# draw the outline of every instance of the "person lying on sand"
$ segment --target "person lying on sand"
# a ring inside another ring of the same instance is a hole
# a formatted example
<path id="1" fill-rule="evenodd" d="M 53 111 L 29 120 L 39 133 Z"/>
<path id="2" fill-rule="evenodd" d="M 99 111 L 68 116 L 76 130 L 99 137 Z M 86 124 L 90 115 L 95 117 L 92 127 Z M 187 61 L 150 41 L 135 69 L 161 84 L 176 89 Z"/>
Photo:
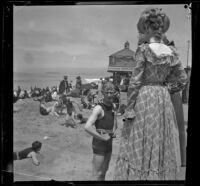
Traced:
<path id="1" fill-rule="evenodd" d="M 22 160 L 27 158 L 31 158 L 32 159 L 32 163 L 35 165 L 39 166 L 40 164 L 40 163 L 36 157 L 36 154 L 39 153 L 40 149 L 41 150 L 42 143 L 39 141 L 35 141 L 32 143 L 32 147 L 27 148 L 22 150 L 18 152 L 14 152 L 13 155 L 13 160 Z"/>
<path id="2" fill-rule="evenodd" d="M 58 102 L 55 102 L 53 106 L 48 106 L 50 107 L 47 106 L 44 100 L 43 99 L 40 103 L 39 110 L 40 110 L 40 114 L 45 116 L 46 115 L 50 115 L 48 114 L 52 115 L 59 116 L 57 112 L 56 111 L 56 107 L 58 104 Z"/>

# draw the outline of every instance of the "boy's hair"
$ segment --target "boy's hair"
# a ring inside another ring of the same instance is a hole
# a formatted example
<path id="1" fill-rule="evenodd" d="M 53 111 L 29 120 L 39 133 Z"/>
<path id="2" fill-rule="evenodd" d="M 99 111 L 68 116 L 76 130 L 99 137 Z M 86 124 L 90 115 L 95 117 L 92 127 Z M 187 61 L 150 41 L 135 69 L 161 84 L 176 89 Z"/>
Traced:
<path id="1" fill-rule="evenodd" d="M 103 83 L 102 90 L 103 93 L 110 90 L 114 92 L 115 92 L 115 85 L 111 82 L 106 82 L 104 85 Z"/>
<path id="2" fill-rule="evenodd" d="M 79 119 L 83 119 L 83 118 L 82 114 L 78 113 L 80 114 L 77 114 L 77 118 Z"/>
<path id="3" fill-rule="evenodd" d="M 32 143 L 32 147 L 33 151 L 36 151 L 41 148 L 42 144 L 40 141 L 35 141 Z"/>

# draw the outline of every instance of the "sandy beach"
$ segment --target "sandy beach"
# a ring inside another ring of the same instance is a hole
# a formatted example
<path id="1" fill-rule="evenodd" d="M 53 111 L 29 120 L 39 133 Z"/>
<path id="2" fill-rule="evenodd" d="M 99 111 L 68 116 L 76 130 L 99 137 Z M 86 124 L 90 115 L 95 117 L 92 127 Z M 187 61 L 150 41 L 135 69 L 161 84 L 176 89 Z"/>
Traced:
<path id="1" fill-rule="evenodd" d="M 44 181 L 48 180 L 67 181 L 87 181 L 92 180 L 91 176 L 92 170 L 92 151 L 91 147 L 92 137 L 84 131 L 84 124 L 79 125 L 78 128 L 65 127 L 62 123 L 65 123 L 65 114 L 58 117 L 54 116 L 42 116 L 39 112 L 39 102 L 35 101 L 31 98 L 20 100 L 14 104 L 13 133 L 13 151 L 21 150 L 30 146 L 33 141 L 38 140 L 42 142 L 42 148 L 40 152 L 37 156 L 40 162 L 39 166 L 33 165 L 30 159 L 20 160 L 15 161 L 13 166 L 14 172 L 14 181 Z M 117 117 L 119 129 L 117 137 L 113 142 L 113 153 L 109 169 L 106 176 L 106 180 L 112 180 L 119 146 L 120 138 L 119 140 L 120 130 L 123 124 L 121 115 Z M 185 168 L 181 168 L 178 174 L 179 180 L 185 180 Z M 84 109 L 81 113 L 87 118 L 92 111 Z M 187 106 L 184 106 L 185 120 L 187 123 Z M 75 99 L 78 103 L 80 98 Z"/>

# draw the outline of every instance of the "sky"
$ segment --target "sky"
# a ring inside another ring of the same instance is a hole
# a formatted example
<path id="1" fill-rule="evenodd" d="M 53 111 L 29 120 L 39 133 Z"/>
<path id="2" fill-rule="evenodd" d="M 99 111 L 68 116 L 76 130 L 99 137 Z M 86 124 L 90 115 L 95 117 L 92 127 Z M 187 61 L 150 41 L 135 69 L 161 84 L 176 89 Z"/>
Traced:
<path id="1" fill-rule="evenodd" d="M 79 68 L 107 68 L 110 55 L 124 48 L 124 44 L 127 40 L 130 44 L 130 49 L 136 51 L 138 39 L 137 23 L 141 13 L 146 7 L 158 7 L 163 9 L 170 18 L 170 27 L 166 34 L 169 40 L 174 40 L 175 43 L 180 55 L 180 59 L 185 67 L 187 63 L 188 40 L 190 40 L 188 60 L 188 64 L 191 65 L 191 19 L 188 18 L 188 11 L 184 8 L 184 4 L 174 5 L 97 5 L 55 6 L 14 6 L 14 24 L 13 28 L 14 34 L 14 58 L 13 63 L 15 72 L 26 72 L 38 70 L 52 69 Z"/>

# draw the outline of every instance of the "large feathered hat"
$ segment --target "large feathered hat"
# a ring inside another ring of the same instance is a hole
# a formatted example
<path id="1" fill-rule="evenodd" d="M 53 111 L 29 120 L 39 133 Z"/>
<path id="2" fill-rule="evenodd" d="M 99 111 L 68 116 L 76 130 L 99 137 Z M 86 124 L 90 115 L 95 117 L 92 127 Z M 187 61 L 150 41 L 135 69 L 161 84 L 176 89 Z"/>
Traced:
<path id="1" fill-rule="evenodd" d="M 143 11 L 138 22 L 137 26 L 139 33 L 144 34 L 145 34 L 149 31 L 148 30 L 149 27 L 154 30 L 158 30 L 163 33 L 164 33 L 169 29 L 170 23 L 169 17 L 161 10 L 163 9 L 155 8 L 148 8 L 144 11 Z"/>

